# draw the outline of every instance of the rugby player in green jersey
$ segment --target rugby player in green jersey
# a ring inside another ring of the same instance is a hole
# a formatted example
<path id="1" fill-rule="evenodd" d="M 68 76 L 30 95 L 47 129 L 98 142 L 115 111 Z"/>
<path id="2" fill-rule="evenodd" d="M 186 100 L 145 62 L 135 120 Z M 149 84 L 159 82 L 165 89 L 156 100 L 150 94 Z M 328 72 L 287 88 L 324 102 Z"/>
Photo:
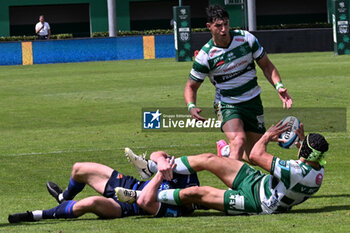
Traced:
<path id="1" fill-rule="evenodd" d="M 203 121 L 206 119 L 200 115 L 201 109 L 196 106 L 196 98 L 198 89 L 207 75 L 216 89 L 214 104 L 218 118 L 222 123 L 221 127 L 229 142 L 230 151 L 229 156 L 230 158 L 248 161 L 249 154 L 254 145 L 259 139 L 265 131 L 264 121 L 263 108 L 260 96 L 261 89 L 257 82 L 255 63 L 261 68 L 266 78 L 275 88 L 279 96 L 283 103 L 283 107 L 290 108 L 292 105 L 292 100 L 282 82 L 279 74 L 276 68 L 269 59 L 263 48 L 259 43 L 255 36 L 247 31 L 241 30 L 229 31 L 229 14 L 221 7 L 217 5 L 208 7 L 207 12 L 208 19 L 206 25 L 212 35 L 212 39 L 202 47 L 195 59 L 192 69 L 185 87 L 184 96 L 188 109 L 192 117 L 197 120 Z"/>
<path id="2" fill-rule="evenodd" d="M 200 187 L 196 186 L 183 189 L 175 189 L 163 190 L 157 193 L 157 200 L 163 203 L 175 205 L 187 205 L 191 203 L 225 212 L 232 215 L 239 214 L 268 214 L 285 212 L 289 210 L 294 206 L 303 202 L 318 191 L 323 181 L 326 151 L 328 151 L 328 143 L 322 135 L 318 134 L 310 134 L 305 137 L 302 124 L 296 132 L 302 142 L 296 144 L 299 148 L 298 156 L 298 160 L 283 160 L 272 155 L 266 152 L 267 143 L 274 141 L 279 141 L 278 136 L 289 128 L 280 122 L 275 126 L 271 126 L 253 147 L 250 155 L 250 159 L 261 168 L 271 174 L 264 174 L 259 170 L 255 169 L 241 161 L 223 157 L 219 157 L 210 153 L 193 156 L 185 156 L 175 159 L 176 166 L 173 171 L 180 174 L 191 174 L 199 171 L 206 170 L 210 171 L 223 181 L 224 184 L 228 186 L 229 190 L 223 190 L 208 186 L 204 186 Z M 156 172 L 157 165 L 151 161 L 132 155 L 131 161 L 139 170 L 140 174 L 145 171 L 150 172 Z M 144 166 L 140 166 L 142 159 L 144 160 Z M 168 155 L 164 152 L 164 161 Z M 159 157 L 157 163 L 161 161 Z"/>

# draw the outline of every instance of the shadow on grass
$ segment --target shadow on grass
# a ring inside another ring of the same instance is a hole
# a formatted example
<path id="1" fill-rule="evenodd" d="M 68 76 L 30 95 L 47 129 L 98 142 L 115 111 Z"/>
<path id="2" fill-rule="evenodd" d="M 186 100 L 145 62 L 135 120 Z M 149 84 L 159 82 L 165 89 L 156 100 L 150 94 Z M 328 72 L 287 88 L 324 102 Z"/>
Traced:
<path id="1" fill-rule="evenodd" d="M 199 212 L 194 212 L 194 214 L 190 216 L 193 217 L 206 217 L 221 216 L 229 216 L 223 212 L 215 212 L 201 211 L 197 211 Z"/>
<path id="2" fill-rule="evenodd" d="M 292 210 L 289 212 L 290 214 L 301 213 L 313 213 L 330 212 L 342 210 L 350 210 L 350 205 L 339 205 L 337 206 L 326 206 L 314 209 L 302 209 Z"/>
<path id="3" fill-rule="evenodd" d="M 92 221 L 105 220 L 116 220 L 114 219 L 93 218 L 79 218 L 75 219 L 50 219 L 33 222 L 23 222 L 11 224 L 9 223 L 0 223 L 0 229 L 3 228 L 9 227 L 24 226 L 30 226 L 49 225 L 58 224 L 69 221 L 73 222 L 84 221 L 89 221 L 94 220 Z M 192 215 L 187 216 L 190 217 L 204 217 L 223 216 L 227 216 L 225 213 L 221 212 L 197 211 Z M 129 216 L 137 219 L 154 219 L 156 218 L 151 215 L 141 215 L 137 216 Z M 123 219 L 121 218 L 116 218 L 119 219 Z"/>
<path id="4" fill-rule="evenodd" d="M 206 217 L 223 216 L 228 216 L 223 212 L 214 212 L 207 210 L 201 210 L 199 211 L 195 211 L 192 215 L 182 216 L 185 217 Z M 137 216 L 132 216 L 133 218 L 138 219 L 154 219 L 154 218 L 158 219 L 158 218 L 151 215 L 138 215 L 140 216 L 135 215 Z M 168 218 L 173 218 L 175 217 L 165 217 Z M 162 218 L 164 217 L 159 217 Z M 176 219 L 176 217 L 174 218 Z"/>
<path id="5" fill-rule="evenodd" d="M 336 194 L 332 195 L 320 195 L 312 196 L 309 198 L 350 198 L 350 194 Z"/>
<path id="6" fill-rule="evenodd" d="M 75 222 L 75 221 L 98 220 L 105 220 L 107 219 L 95 218 L 80 218 L 82 219 L 76 218 L 78 219 L 49 219 L 38 221 L 33 222 L 29 222 L 11 223 L 13 224 L 7 223 L 0 223 L 0 228 L 10 227 L 23 226 L 28 226 L 49 225 L 58 224 L 64 222 L 70 221 Z"/>
<path id="7" fill-rule="evenodd" d="M 64 219 L 66 220 L 60 219 L 62 220 L 55 219 L 33 222 L 22 222 L 13 224 L 7 223 L 0 223 L 0 228 L 12 227 L 21 226 L 27 226 L 34 225 L 32 226 L 43 225 L 48 225 L 57 224 L 68 221 L 76 222 L 77 221 L 88 221 L 95 220 L 93 221 L 99 220 L 99 221 L 103 220 L 107 220 L 109 219 L 95 218 L 83 218 L 79 219 L 68 219 L 70 220 Z M 319 208 L 313 209 L 303 209 L 291 210 L 290 212 L 284 213 L 287 214 L 311 213 L 313 213 L 332 212 L 342 210 L 350 210 L 350 205 L 339 205 L 335 206 L 327 206 Z M 202 211 L 198 211 L 193 214 L 194 215 L 190 215 L 187 217 L 206 217 L 223 216 L 227 216 L 225 213 L 221 212 Z M 142 215 L 140 216 L 131 216 L 137 219 L 145 219 L 150 218 L 148 219 L 154 218 L 153 216 L 149 215 Z M 329 197 L 331 196 L 336 197 L 350 197 L 350 195 L 346 194 L 342 195 L 338 195 L 318 196 L 319 197 Z"/>

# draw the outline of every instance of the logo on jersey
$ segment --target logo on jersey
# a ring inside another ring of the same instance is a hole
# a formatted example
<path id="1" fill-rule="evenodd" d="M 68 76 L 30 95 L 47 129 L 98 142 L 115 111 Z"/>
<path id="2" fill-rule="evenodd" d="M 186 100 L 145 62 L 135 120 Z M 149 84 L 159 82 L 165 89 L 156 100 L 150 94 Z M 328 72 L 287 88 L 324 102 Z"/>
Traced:
<path id="1" fill-rule="evenodd" d="M 159 189 L 160 190 L 165 190 L 170 189 L 170 185 L 166 182 L 167 183 L 162 183 Z"/>
<path id="2" fill-rule="evenodd" d="M 246 41 L 242 38 L 235 38 L 235 41 L 242 42 Z"/>
<path id="3" fill-rule="evenodd" d="M 278 165 L 279 167 L 283 168 L 287 167 L 287 162 L 284 160 L 279 160 Z"/>
<path id="4" fill-rule="evenodd" d="M 225 64 L 225 60 L 223 60 L 219 62 L 215 65 L 217 67 L 221 65 Z"/>
<path id="5" fill-rule="evenodd" d="M 210 57 L 214 57 L 213 56 L 216 52 L 218 50 L 215 49 L 210 52 Z"/>
<path id="6" fill-rule="evenodd" d="M 166 192 L 163 192 L 162 196 L 160 198 L 161 200 L 167 202 L 165 201 L 169 201 L 168 200 Z"/>
<path id="7" fill-rule="evenodd" d="M 265 127 L 264 120 L 264 115 L 260 115 L 256 117 L 258 122 L 258 128 L 264 128 Z"/>
<path id="8" fill-rule="evenodd" d="M 323 180 L 323 176 L 321 173 L 316 176 L 316 181 L 315 181 L 317 185 L 321 185 Z"/>
<path id="9" fill-rule="evenodd" d="M 231 209 L 244 210 L 244 197 L 239 195 L 232 195 L 232 193 L 229 197 L 229 208 Z"/>
<path id="10" fill-rule="evenodd" d="M 143 128 L 146 129 L 160 129 L 161 127 L 161 114 L 158 109 L 156 112 L 143 112 Z"/>
<path id="11" fill-rule="evenodd" d="M 215 67 L 217 67 L 225 63 L 224 56 L 223 55 L 216 57 L 213 61 L 213 62 L 215 65 Z"/>
<path id="12" fill-rule="evenodd" d="M 164 212 L 164 217 L 177 217 L 178 215 L 177 209 L 176 211 L 175 209 L 173 210 L 169 208 L 167 208 L 165 214 Z"/>

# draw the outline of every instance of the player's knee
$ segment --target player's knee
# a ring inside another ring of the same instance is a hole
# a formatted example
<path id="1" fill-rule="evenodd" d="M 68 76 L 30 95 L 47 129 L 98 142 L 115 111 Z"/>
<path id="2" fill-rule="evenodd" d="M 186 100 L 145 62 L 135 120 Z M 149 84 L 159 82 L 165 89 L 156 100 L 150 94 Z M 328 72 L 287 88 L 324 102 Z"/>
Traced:
<path id="1" fill-rule="evenodd" d="M 106 203 L 104 198 L 102 197 L 96 196 L 92 196 L 94 197 L 90 197 L 84 200 L 83 207 L 84 208 L 89 212 L 93 213 L 102 218 L 109 219 L 117 218 L 120 217 L 120 214 L 118 214 L 118 211 L 110 211 L 106 209 Z"/>
<path id="2" fill-rule="evenodd" d="M 98 202 L 97 197 L 96 197 L 92 196 L 94 197 L 89 197 L 82 200 L 78 202 L 74 207 L 83 213 L 85 213 L 94 212 L 94 211 L 98 205 Z"/>
<path id="3" fill-rule="evenodd" d="M 192 156 L 189 160 L 190 164 L 195 171 L 207 170 L 211 165 L 212 160 L 218 158 L 215 154 L 209 153 L 205 153 L 197 156 Z"/>
<path id="4" fill-rule="evenodd" d="M 206 164 L 208 164 L 210 166 L 215 160 L 220 159 L 217 155 L 211 153 L 207 153 L 206 156 Z"/>
<path id="5" fill-rule="evenodd" d="M 84 171 L 85 163 L 81 162 L 78 162 L 74 164 L 72 168 L 72 178 L 75 179 L 79 178 L 83 175 Z"/>
<path id="6" fill-rule="evenodd" d="M 213 159 L 219 158 L 214 154 L 212 153 L 206 153 L 204 154 L 199 155 L 201 156 L 202 160 L 207 162 Z"/>
<path id="7" fill-rule="evenodd" d="M 84 203 L 85 207 L 86 207 L 92 210 L 96 208 L 99 204 L 99 198 L 94 196 L 92 197 L 88 197 L 90 198 L 85 199 Z"/>
<path id="8" fill-rule="evenodd" d="M 231 147 L 236 148 L 242 148 L 243 146 L 246 142 L 246 137 L 243 135 L 237 135 L 237 136 L 229 140 L 231 141 L 229 141 L 230 149 Z"/>

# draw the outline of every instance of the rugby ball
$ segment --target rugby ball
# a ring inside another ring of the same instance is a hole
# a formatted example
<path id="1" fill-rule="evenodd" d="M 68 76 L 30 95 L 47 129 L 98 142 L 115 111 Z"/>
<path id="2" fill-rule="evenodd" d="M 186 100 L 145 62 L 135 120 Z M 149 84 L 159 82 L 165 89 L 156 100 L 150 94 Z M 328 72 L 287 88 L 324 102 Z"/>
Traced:
<path id="1" fill-rule="evenodd" d="M 282 125 L 286 124 L 287 122 L 287 126 L 290 126 L 290 128 L 286 131 L 282 133 L 279 137 L 280 139 L 284 139 L 286 141 L 284 142 L 279 142 L 278 145 L 283 148 L 288 149 L 294 146 L 294 143 L 299 139 L 295 131 L 299 128 L 300 124 L 300 122 L 296 117 L 292 116 L 286 116 L 282 121 Z"/>

